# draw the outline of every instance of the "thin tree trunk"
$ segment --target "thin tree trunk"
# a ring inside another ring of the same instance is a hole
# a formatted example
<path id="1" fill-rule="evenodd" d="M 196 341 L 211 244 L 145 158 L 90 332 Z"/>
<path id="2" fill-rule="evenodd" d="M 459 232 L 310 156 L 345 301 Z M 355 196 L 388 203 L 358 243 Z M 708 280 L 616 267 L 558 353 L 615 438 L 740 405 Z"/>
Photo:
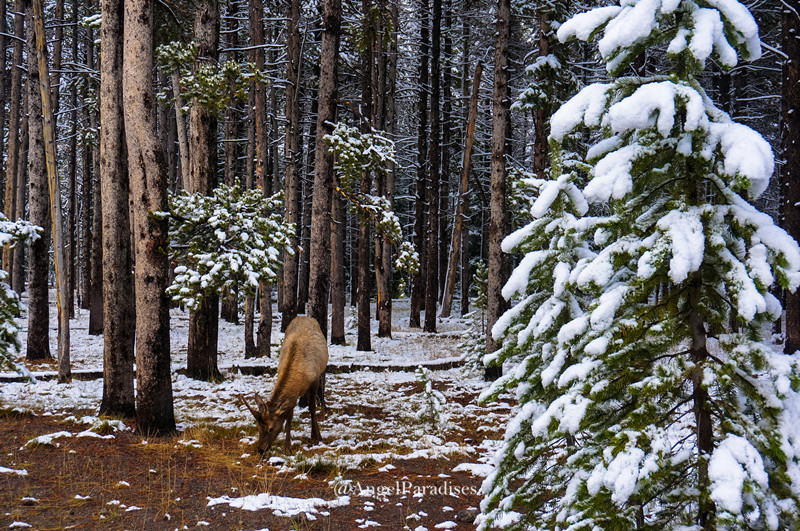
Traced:
<path id="1" fill-rule="evenodd" d="M 208 381 L 215 381 L 221 379 L 221 374 L 218 368 L 218 345 L 219 297 L 216 293 L 206 292 L 203 296 L 198 309 L 190 313 L 187 358 L 187 374 L 192 378 Z M 209 195 L 217 183 L 216 145 L 217 135 L 217 118 L 196 98 L 192 103 L 189 116 L 189 184 L 186 190 L 193 194 Z M 199 49 L 194 68 L 198 69 L 205 65 L 216 65 L 218 57 L 220 23 L 219 4 L 213 0 L 205 0 L 196 7 L 194 23 L 194 37 Z"/>
<path id="2" fill-rule="evenodd" d="M 344 198 L 339 193 L 334 193 L 332 198 L 331 221 L 331 260 L 332 274 L 331 297 L 331 344 L 340 345 L 346 345 L 345 328 L 345 308 L 346 296 L 344 266 L 346 212 Z M 334 187 L 339 187 L 338 177 L 334 175 Z"/>
<path id="3" fill-rule="evenodd" d="M 152 86 L 153 56 L 153 12 L 151 0 L 129 0 L 125 2 L 124 37 L 123 103 L 129 159 L 130 177 L 134 214 L 133 230 L 135 239 L 136 353 L 137 380 L 136 421 L 137 432 L 143 435 L 167 435 L 175 432 L 175 426 L 170 365 L 170 329 L 169 300 L 167 294 L 169 263 L 165 250 L 168 243 L 168 221 L 154 218 L 149 212 L 167 210 L 167 173 L 164 153 L 157 138 L 153 116 L 157 104 Z"/>
<path id="4" fill-rule="evenodd" d="M 104 338 L 103 395 L 100 407 L 100 414 L 135 417 L 134 375 L 133 371 L 135 328 L 136 319 L 133 304 L 132 266 L 129 209 L 129 185 L 126 161 L 124 157 L 124 127 L 122 101 L 122 66 L 123 0 L 103 0 L 102 7 L 101 46 L 104 52 L 101 56 L 100 120 L 103 125 L 100 131 L 100 149 L 102 209 L 103 228 L 102 232 L 103 248 L 103 324 Z"/>
<path id="5" fill-rule="evenodd" d="M 78 280 L 78 227 L 77 210 L 78 206 L 77 193 L 77 138 L 78 126 L 77 99 L 77 84 L 73 84 L 70 93 L 70 135 L 68 167 L 68 193 L 69 197 L 68 216 L 69 251 L 68 256 L 69 278 L 69 305 L 71 317 L 75 315 L 75 298 L 77 290 Z M 78 6 L 79 0 L 73 0 L 72 4 L 71 25 L 71 49 L 73 59 L 78 57 Z"/>
<path id="6" fill-rule="evenodd" d="M 358 315 L 356 351 L 371 351 L 371 319 L 370 296 L 371 292 L 370 277 L 371 240 L 370 231 L 370 222 L 359 218 L 358 231 L 358 254 L 357 301 Z M 373 54 L 375 46 L 376 32 L 373 21 L 372 10 L 372 0 L 362 0 L 363 29 L 366 41 L 362 55 L 362 74 L 361 129 L 363 133 L 370 133 L 374 123 L 373 80 L 375 67 Z M 358 190 L 363 194 L 372 194 L 372 176 L 370 171 L 362 171 Z"/>
<path id="7" fill-rule="evenodd" d="M 310 267 L 309 259 L 311 239 L 310 235 L 312 211 L 314 163 L 315 149 L 309 148 L 307 152 L 307 167 L 311 170 L 307 172 L 303 181 L 303 196 L 304 202 L 302 216 L 302 246 L 299 273 L 298 314 L 306 314 L 306 305 L 309 299 Z M 316 137 L 316 121 L 318 112 L 318 99 L 316 89 L 312 96 L 309 132 L 309 146 L 313 146 L 313 141 Z M 313 69 L 315 73 L 315 79 L 319 79 L 319 65 L 314 63 Z"/>
<path id="8" fill-rule="evenodd" d="M 103 272 L 102 265 L 102 200 L 100 186 L 99 168 L 93 172 L 92 194 L 93 206 L 91 249 L 91 269 L 90 280 L 91 290 L 90 294 L 88 335 L 101 335 L 103 331 L 103 294 L 102 290 L 103 282 L 102 276 Z M 97 155 L 97 150 L 94 150 L 95 159 L 99 162 Z"/>
<path id="9" fill-rule="evenodd" d="M 414 238 L 414 245 L 420 256 L 420 266 L 418 272 L 412 277 L 412 285 L 410 319 L 409 326 L 414 327 L 421 327 L 420 313 L 424 304 L 427 264 L 425 230 L 426 232 L 425 213 L 425 204 L 427 196 L 427 187 L 426 182 L 428 170 L 427 158 L 428 160 L 427 125 L 428 121 L 427 90 L 429 75 L 429 35 L 428 4 L 427 0 L 421 0 L 419 10 L 421 17 L 421 32 L 419 86 L 417 175 L 416 182 Z"/>
<path id="10" fill-rule="evenodd" d="M 451 0 L 446 0 L 444 11 L 445 30 L 443 36 L 443 47 L 442 52 L 444 64 L 442 75 L 441 160 L 441 181 L 439 208 L 439 228 L 438 235 L 439 243 L 438 260 L 439 264 L 438 297 L 441 302 L 445 285 L 448 266 L 447 262 L 449 245 L 448 227 L 450 207 L 451 155 L 452 101 L 452 77 L 451 73 L 452 55 L 452 40 L 450 36 L 452 31 L 452 19 Z"/>
<path id="11" fill-rule="evenodd" d="M 244 335 L 245 337 L 245 358 L 251 358 L 256 356 L 257 354 L 254 336 L 254 325 L 255 303 L 255 297 L 245 297 Z"/>
<path id="12" fill-rule="evenodd" d="M 376 236 L 375 246 L 376 250 L 375 266 L 376 274 L 377 301 L 376 306 L 378 321 L 378 337 L 391 337 L 392 313 L 392 295 L 391 290 L 393 245 L 387 237 L 380 238 Z M 388 61 L 380 60 L 387 65 L 385 76 L 381 74 L 380 79 L 385 79 L 385 90 L 379 90 L 379 94 L 385 94 L 382 115 L 384 119 L 384 126 L 388 138 L 394 138 L 396 126 L 395 101 L 395 94 L 397 82 L 397 67 L 398 51 L 397 40 L 384 25 L 383 36 L 383 47 L 388 49 Z M 389 167 L 381 175 L 382 186 L 378 193 L 385 196 L 394 209 L 394 191 L 395 187 L 394 164 L 390 163 Z M 391 27 L 397 31 L 399 15 L 399 10 L 396 2 L 393 2 L 389 16 L 391 16 Z M 385 3 L 381 0 L 381 12 L 385 12 Z"/>
<path id="13" fill-rule="evenodd" d="M 81 236 L 80 240 L 81 252 L 80 268 L 81 274 L 81 282 L 80 305 L 82 309 L 90 310 L 92 289 L 91 278 L 91 253 L 92 231 L 92 217 L 94 213 L 92 209 L 92 172 L 93 146 L 87 142 L 83 147 L 82 158 L 81 195 Z M 86 67 L 88 71 L 94 70 L 94 50 L 93 39 L 88 37 L 84 40 L 86 63 Z M 90 127 L 89 106 L 84 106 L 82 112 L 82 119 L 84 128 Z M 85 85 L 82 94 L 84 98 L 90 97 Z"/>
<path id="14" fill-rule="evenodd" d="M 431 94 L 431 126 L 429 148 L 430 178 L 429 183 L 428 211 L 427 272 L 424 332 L 436 333 L 437 306 L 439 294 L 439 196 L 441 176 L 441 142 L 440 138 L 441 128 L 440 108 L 441 98 L 441 66 L 440 62 L 441 38 L 441 23 L 442 15 L 441 0 L 433 0 L 433 8 L 431 74 L 432 89 Z"/>
<path id="15" fill-rule="evenodd" d="M 510 0 L 498 0 L 498 8 L 495 51 L 492 135 L 491 190 L 489 230 L 487 301 L 487 329 L 486 352 L 491 353 L 498 349 L 499 345 L 491 334 L 492 327 L 507 308 L 507 303 L 500 292 L 508 277 L 506 259 L 501 248 L 501 243 L 506 234 L 506 159 L 507 147 L 506 134 L 508 129 L 509 115 L 508 76 L 508 46 L 510 30 Z M 485 375 L 486 380 L 497 379 L 502 373 L 502 367 L 494 366 L 486 368 Z"/>
<path id="16" fill-rule="evenodd" d="M 539 179 L 544 179 L 549 158 L 548 129 L 549 115 L 548 117 L 543 106 L 538 106 L 535 112 L 534 139 L 533 172 Z M 546 57 L 550 52 L 549 42 L 547 36 L 550 31 L 550 25 L 547 11 L 541 10 L 539 14 L 539 57 Z"/>
<path id="17" fill-rule="evenodd" d="M 328 300 L 331 280 L 330 275 L 331 266 L 330 257 L 331 219 L 330 215 L 333 173 L 333 156 L 328 150 L 323 136 L 332 132 L 336 114 L 336 101 L 338 92 L 337 69 L 340 30 L 342 17 L 341 0 L 324 0 L 323 25 L 320 60 L 319 103 L 316 132 L 315 153 L 315 169 L 313 194 L 310 259 L 310 286 L 309 290 L 310 316 L 316 319 L 320 325 L 323 335 L 327 337 Z"/>
<path id="18" fill-rule="evenodd" d="M 472 155 L 474 140 L 474 135 L 478 103 L 478 96 L 483 66 L 481 62 L 477 63 L 474 76 L 472 93 L 470 98 L 468 123 L 465 144 L 462 173 L 459 188 L 458 205 L 453 227 L 447 273 L 441 311 L 441 317 L 450 317 L 453 296 L 455 289 L 455 283 L 456 271 L 461 257 L 460 253 L 468 250 L 461 248 L 464 227 L 469 200 L 468 192 L 469 188 L 469 178 L 472 167 Z"/>
<path id="19" fill-rule="evenodd" d="M 51 357 L 49 342 L 49 315 L 48 290 L 49 253 L 51 234 L 48 181 L 45 165 L 45 152 L 42 108 L 42 95 L 40 90 L 37 49 L 33 18 L 33 3 L 29 0 L 25 4 L 26 17 L 29 22 L 26 26 L 28 84 L 28 162 L 30 214 L 30 221 L 44 229 L 42 236 L 30 245 L 28 325 L 27 360 L 47 359 Z"/>
<path id="20" fill-rule="evenodd" d="M 800 13 L 783 6 L 782 30 L 783 50 L 787 57 L 783 65 L 782 101 L 783 119 L 783 155 L 786 162 L 783 166 L 782 189 L 783 228 L 796 240 L 800 241 L 800 207 L 797 206 L 800 201 L 800 125 Z M 786 293 L 786 341 L 784 347 L 784 353 L 793 354 L 800 349 L 800 293 Z"/>
<path id="21" fill-rule="evenodd" d="M 0 131 L 5 131 L 6 109 L 6 95 L 9 73 L 7 69 L 6 52 L 6 36 L 8 31 L 6 26 L 7 4 L 6 0 L 0 1 Z M 7 203 L 9 182 L 8 175 L 8 165 L 2 169 L 3 154 L 5 147 L 5 143 L 0 140 L 0 171 L 6 184 L 3 197 L 4 213 L 10 220 L 14 220 L 13 213 L 13 199 L 11 203 L 12 210 L 8 210 L 5 206 Z M 8 248 L 4 248 L 3 259 L 10 262 L 11 258 Z M 9 264 L 5 264 L 3 269 L 7 272 L 10 270 Z M 13 130 L 9 128 L 9 137 Z M 12 69 L 16 69 L 16 65 L 12 65 Z M 13 192 L 13 184 L 11 187 Z"/>
<path id="22" fill-rule="evenodd" d="M 6 170 L 5 203 L 4 212 L 10 220 L 22 219 L 25 204 L 17 201 L 17 170 L 22 156 L 20 130 L 21 126 L 22 85 L 22 73 L 23 43 L 25 38 L 24 19 L 22 13 L 24 9 L 22 0 L 16 0 L 14 6 L 14 34 L 17 38 L 13 42 L 13 51 L 11 64 L 9 112 L 8 146 Z M 15 280 L 15 275 L 19 274 L 15 265 L 15 255 L 23 250 L 23 245 L 17 245 L 15 249 L 4 248 L 3 269 L 11 274 L 10 284 L 15 291 L 24 283 L 21 278 Z"/>
<path id="23" fill-rule="evenodd" d="M 178 70 L 172 72 L 171 79 L 175 111 L 176 125 L 178 141 L 181 182 L 182 189 L 187 190 L 189 186 L 190 175 L 189 146 L 187 129 L 186 116 L 183 110 L 185 103 L 181 94 L 179 75 Z"/>
<path id="24" fill-rule="evenodd" d="M 16 176 L 16 192 L 15 205 L 19 205 L 19 212 L 17 217 L 19 218 L 23 215 L 27 188 L 27 159 L 24 154 L 28 152 L 29 142 L 29 92 L 26 87 L 23 96 L 22 116 L 20 132 L 19 155 L 17 159 Z M 16 292 L 20 294 L 25 290 L 25 267 L 24 253 L 25 246 L 21 245 L 17 245 L 14 252 L 12 280 L 12 288 Z"/>
<path id="25" fill-rule="evenodd" d="M 296 225 L 296 235 L 289 240 L 294 253 L 284 253 L 283 267 L 282 332 L 297 314 L 298 262 L 299 256 L 298 250 L 299 220 L 299 200 L 300 190 L 299 175 L 301 162 L 300 143 L 300 111 L 299 88 L 300 58 L 300 33 L 299 29 L 300 7 L 300 0 L 290 0 L 288 4 L 287 19 L 287 74 L 286 97 L 286 129 L 285 152 L 286 167 L 285 178 L 285 222 Z"/>
<path id="26" fill-rule="evenodd" d="M 272 286 L 263 282 L 259 283 L 259 307 L 260 317 L 257 332 L 257 340 L 256 357 L 270 357 L 271 351 L 272 317 Z"/>

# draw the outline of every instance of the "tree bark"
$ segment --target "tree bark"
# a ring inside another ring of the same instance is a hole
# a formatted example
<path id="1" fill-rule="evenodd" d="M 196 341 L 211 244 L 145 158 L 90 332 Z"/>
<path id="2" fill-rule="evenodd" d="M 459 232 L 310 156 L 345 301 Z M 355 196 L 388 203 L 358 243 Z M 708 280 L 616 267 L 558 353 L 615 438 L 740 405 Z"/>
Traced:
<path id="1" fill-rule="evenodd" d="M 431 126 L 429 148 L 430 175 L 429 184 L 428 211 L 428 232 L 426 260 L 427 264 L 427 279 L 426 286 L 424 331 L 431 333 L 436 333 L 437 306 L 439 294 L 439 195 L 441 180 L 441 142 L 440 138 L 441 128 L 440 106 L 441 100 L 441 66 L 440 62 L 442 13 L 441 0 L 433 0 L 433 11 L 431 61 Z"/>
<path id="2" fill-rule="evenodd" d="M 26 192 L 28 188 L 27 179 L 27 158 L 23 155 L 28 152 L 29 138 L 29 92 L 26 88 L 23 92 L 23 96 L 22 113 L 20 131 L 19 154 L 16 167 L 16 192 L 15 205 L 19 205 L 18 218 L 22 216 L 23 209 L 25 204 Z M 12 282 L 12 288 L 16 292 L 21 294 L 25 289 L 25 267 L 24 252 L 25 246 L 21 245 L 17 245 L 14 252 Z"/>
<path id="3" fill-rule="evenodd" d="M 417 160 L 417 173 L 415 193 L 415 203 L 414 246 L 420 256 L 420 266 L 418 272 L 412 276 L 412 285 L 410 319 L 409 326 L 414 327 L 421 327 L 420 313 L 424 304 L 426 281 L 427 262 L 425 233 L 426 229 L 425 214 L 425 204 L 427 196 L 427 185 L 428 169 L 427 160 L 428 156 L 427 129 L 428 118 L 427 89 L 429 74 L 429 37 L 428 0 L 421 0 L 419 11 L 421 16 L 419 90 L 418 127 L 417 145 L 418 149 Z"/>
<path id="4" fill-rule="evenodd" d="M 302 216 L 302 250 L 300 251 L 299 278 L 298 306 L 297 310 L 298 314 L 306 314 L 306 305 L 309 299 L 310 269 L 309 259 L 311 239 L 311 220 L 312 214 L 314 162 L 315 150 L 310 147 L 306 154 L 308 172 L 303 180 L 303 196 L 304 202 Z M 316 88 L 312 95 L 309 132 L 309 146 L 313 146 L 313 142 L 316 137 L 316 123 L 318 112 L 318 100 Z M 314 74 L 314 81 L 319 79 L 319 65 L 315 62 L 313 66 Z"/>
<path id="5" fill-rule="evenodd" d="M 800 15 L 796 9 L 793 11 L 784 5 L 782 19 L 782 48 L 787 57 L 783 65 L 782 101 L 783 121 L 783 153 L 785 161 L 782 178 L 782 193 L 783 227 L 795 240 L 800 241 L 800 201 L 800 117 Z M 793 354 L 800 349 L 800 293 L 786 293 L 786 341 L 784 347 L 784 353 Z"/>
<path id="6" fill-rule="evenodd" d="M 179 153 L 180 172 L 181 178 L 180 180 L 182 189 L 187 190 L 189 186 L 190 175 L 189 146 L 187 130 L 186 116 L 183 111 L 185 103 L 181 94 L 179 75 L 178 70 L 171 72 L 171 81 L 173 93 Z"/>
<path id="7" fill-rule="evenodd" d="M 338 193 L 334 193 L 332 197 L 331 218 L 331 262 L 332 274 L 331 297 L 331 328 L 330 343 L 337 345 L 346 345 L 345 328 L 345 313 L 346 293 L 344 267 L 346 212 L 344 198 Z M 338 177 L 334 175 L 334 187 L 340 187 Z"/>
<path id="8" fill-rule="evenodd" d="M 187 191 L 193 194 L 209 195 L 217 184 L 217 144 L 217 120 L 213 113 L 198 100 L 193 100 L 189 116 L 189 180 Z M 196 311 L 190 312 L 187 357 L 187 375 L 193 378 L 206 381 L 216 381 L 222 379 L 217 363 L 218 350 L 219 297 L 216 293 L 206 292 L 203 296 L 199 307 Z M 214 0 L 205 0 L 196 7 L 194 23 L 194 37 L 199 49 L 194 68 L 198 69 L 205 65 L 216 65 L 218 57 L 220 21 L 219 4 Z"/>
<path id="9" fill-rule="evenodd" d="M 270 357 L 271 349 L 272 317 L 272 285 L 262 282 L 259 285 L 259 310 L 260 316 L 256 336 L 257 341 L 256 352 L 256 357 Z"/>
<path id="10" fill-rule="evenodd" d="M 17 170 L 22 156 L 20 130 L 21 126 L 22 85 L 22 73 L 23 43 L 25 38 L 24 19 L 23 13 L 24 9 L 22 0 L 15 0 L 14 29 L 14 35 L 18 38 L 14 39 L 11 67 L 10 86 L 8 143 L 6 171 L 6 181 L 4 203 L 4 212 L 10 220 L 22 219 L 24 210 L 23 203 L 17 202 Z M 19 287 L 24 285 L 23 278 L 15 279 L 15 275 L 21 274 L 21 258 L 19 274 L 15 265 L 15 256 L 22 251 L 24 245 L 18 245 L 13 249 L 5 248 L 3 258 L 3 269 L 11 274 L 10 284 L 16 292 Z"/>
<path id="11" fill-rule="evenodd" d="M 99 169 L 93 172 L 92 195 L 93 206 L 91 249 L 91 263 L 89 305 L 89 311 L 88 335 L 101 335 L 103 331 L 103 297 L 102 288 L 103 284 L 102 273 L 102 202 L 100 184 Z M 98 162 L 97 154 L 95 150 L 94 155 Z"/>
<path id="12" fill-rule="evenodd" d="M 331 280 L 330 273 L 331 204 L 333 169 L 333 155 L 329 152 L 323 136 L 332 132 L 336 114 L 336 101 L 338 92 L 337 75 L 337 67 L 340 31 L 342 16 L 341 0 L 324 0 L 324 6 L 320 64 L 319 98 L 315 148 L 315 167 L 311 224 L 309 309 L 310 316 L 316 319 L 320 325 L 323 335 L 327 337 L 328 300 Z"/>
<path id="13" fill-rule="evenodd" d="M 463 160 L 463 170 L 460 181 L 457 210 L 453 228 L 445 287 L 441 311 L 441 317 L 450 317 L 453 296 L 455 289 L 455 279 L 461 251 L 467 253 L 467 249 L 462 249 L 462 233 L 464 228 L 469 200 L 468 194 L 469 186 L 469 177 L 472 167 L 472 155 L 474 140 L 474 134 L 477 114 L 478 96 L 483 66 L 479 61 L 476 66 L 473 83 L 472 93 L 470 97 L 468 126 L 467 127 Z"/>
<path id="14" fill-rule="evenodd" d="M 486 352 L 491 353 L 498 349 L 499 345 L 492 336 L 491 329 L 508 306 L 500 291 L 508 279 L 507 262 L 501 248 L 502 241 L 507 232 L 506 221 L 506 153 L 507 145 L 506 134 L 508 126 L 510 105 L 508 87 L 508 48 L 510 28 L 510 0 L 498 0 L 494 73 L 492 136 L 491 187 L 489 234 L 487 301 L 487 331 Z M 495 379 L 502 374 L 502 366 L 487 367 L 485 376 L 487 380 Z"/>
<path id="15" fill-rule="evenodd" d="M 370 231 L 370 221 L 363 219 L 359 219 L 358 230 L 358 257 L 357 300 L 358 318 L 356 351 L 371 351 L 371 319 L 370 296 L 371 292 L 370 277 L 371 240 Z M 362 54 L 362 70 L 361 131 L 366 134 L 370 133 L 374 124 L 373 80 L 375 74 L 374 53 L 376 34 L 372 13 L 372 0 L 362 0 L 363 29 L 365 38 L 365 45 Z M 370 171 L 362 171 L 358 190 L 363 194 L 372 194 L 372 176 Z"/>
<path id="16" fill-rule="evenodd" d="M 378 321 L 378 337 L 386 337 L 391 338 L 392 312 L 392 296 L 391 289 L 393 244 L 387 237 L 376 237 L 375 245 L 376 251 L 375 263 L 377 296 L 376 306 Z M 396 127 L 395 98 L 397 79 L 397 66 L 398 52 L 397 39 L 384 26 L 383 35 L 383 48 L 388 50 L 388 58 L 385 76 L 381 75 L 381 79 L 385 79 L 385 90 L 379 90 L 379 94 L 385 94 L 383 109 L 384 124 L 381 128 L 385 130 L 388 137 L 393 139 Z M 385 196 L 394 209 L 395 173 L 394 163 L 390 163 L 388 168 L 380 174 L 381 186 L 378 193 Z M 399 17 L 399 9 L 396 2 L 393 2 L 389 16 L 392 22 L 391 27 L 396 29 Z M 385 12 L 385 5 L 381 0 L 381 11 Z"/>
<path id="17" fill-rule="evenodd" d="M 52 228 L 56 284 L 57 291 L 56 298 L 58 317 L 58 383 L 67 383 L 71 381 L 69 312 L 64 306 L 68 286 L 65 275 L 66 267 L 64 251 L 60 182 L 57 170 L 56 128 L 47 52 L 43 0 L 34 0 L 33 5 L 40 93 L 42 100 L 43 132 L 45 144 L 45 158 L 49 195 L 49 203 Z"/>
<path id="18" fill-rule="evenodd" d="M 290 0 L 288 4 L 287 17 L 287 74 L 286 97 L 286 118 L 285 159 L 286 163 L 285 176 L 285 219 L 287 224 L 295 224 L 297 234 L 289 240 L 294 253 L 284 253 L 283 268 L 283 282 L 282 319 L 281 330 L 285 332 L 287 327 L 297 314 L 298 264 L 299 254 L 298 249 L 299 223 L 299 203 L 300 189 L 299 176 L 301 160 L 300 143 L 300 103 L 299 94 L 300 52 L 300 33 L 299 29 L 300 7 L 300 0 Z"/>
<path id="19" fill-rule="evenodd" d="M 39 83 L 38 58 L 33 18 L 33 2 L 29 0 L 25 2 L 26 19 L 30 22 L 26 25 L 28 84 L 28 145 L 29 207 L 30 221 L 44 229 L 42 236 L 30 245 L 30 256 L 28 290 L 29 294 L 28 307 L 28 327 L 27 360 L 47 359 L 51 357 L 49 342 L 49 315 L 48 292 L 49 254 L 51 235 L 48 182 L 45 166 L 45 152 L 42 108 L 42 96 Z"/>
<path id="20" fill-rule="evenodd" d="M 151 0 L 129 0 L 125 2 L 124 39 L 123 103 L 134 214 L 136 323 L 136 365 L 137 369 L 136 422 L 137 432 L 143 435 L 167 435 L 175 432 L 175 427 L 170 366 L 170 328 L 169 301 L 165 291 L 168 285 L 168 258 L 166 252 L 168 241 L 167 220 L 156 219 L 150 215 L 150 211 L 162 211 L 167 209 L 167 173 L 164 152 L 157 138 L 153 119 L 156 102 L 152 86 L 153 56 L 153 12 Z"/>
<path id="21" fill-rule="evenodd" d="M 102 232 L 103 254 L 103 326 L 104 336 L 103 395 L 100 407 L 100 414 L 135 417 L 134 375 L 133 371 L 135 328 L 136 319 L 133 304 L 132 266 L 129 209 L 129 185 L 126 161 L 124 157 L 124 126 L 122 102 L 122 68 L 123 0 L 102 0 L 101 48 L 105 51 L 101 56 L 100 120 L 103 125 L 100 131 L 100 149 L 102 209 L 103 228 Z"/>

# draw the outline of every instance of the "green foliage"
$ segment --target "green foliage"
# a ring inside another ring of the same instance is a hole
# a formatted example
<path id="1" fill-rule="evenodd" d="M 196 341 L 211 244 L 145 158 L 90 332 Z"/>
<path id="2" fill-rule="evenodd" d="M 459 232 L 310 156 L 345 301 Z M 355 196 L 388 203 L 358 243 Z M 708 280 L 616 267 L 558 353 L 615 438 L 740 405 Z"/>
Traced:
<path id="1" fill-rule="evenodd" d="M 167 291 L 172 298 L 192 310 L 197 309 L 205 293 L 218 293 L 238 285 L 246 295 L 253 296 L 260 282 L 275 283 L 284 251 L 294 252 L 290 245 L 290 239 L 294 234 L 294 224 L 287 225 L 279 211 L 282 207 L 282 192 L 268 198 L 259 190 L 244 191 L 238 181 L 233 187 L 223 185 L 215 189 L 210 196 L 183 193 L 170 197 L 170 211 L 154 214 L 170 221 L 170 259 L 177 264 L 174 281 Z"/>
<path id="2" fill-rule="evenodd" d="M 444 395 L 439 391 L 433 389 L 432 382 L 430 378 L 430 371 L 422 366 L 419 366 L 415 372 L 417 380 L 423 387 L 422 396 L 422 405 L 416 414 L 416 419 L 434 433 L 438 432 L 441 428 L 442 420 L 441 412 L 446 402 Z"/>
<path id="3" fill-rule="evenodd" d="M 196 103 L 207 109 L 217 117 L 221 117 L 233 102 L 241 102 L 246 100 L 251 82 L 266 83 L 266 75 L 255 67 L 255 63 L 239 63 L 232 61 L 226 61 L 220 65 L 207 63 L 197 64 L 198 46 L 194 41 L 187 44 L 176 41 L 157 47 L 157 57 L 161 69 L 169 73 L 178 72 L 179 91 L 185 100 L 185 107 L 181 110 L 186 113 L 190 107 Z M 172 101 L 172 91 L 163 90 L 157 94 L 160 101 Z"/>
<path id="4" fill-rule="evenodd" d="M 468 326 L 463 342 L 459 346 L 462 353 L 461 358 L 467 370 L 474 372 L 483 371 L 483 359 L 486 353 L 486 321 L 488 274 L 488 268 L 486 262 L 481 260 L 477 263 L 476 270 L 473 276 L 471 287 L 474 294 L 470 301 L 473 311 L 467 314 Z"/>
<path id="5" fill-rule="evenodd" d="M 21 348 L 17 338 L 19 327 L 15 319 L 21 310 L 18 294 L 11 289 L 7 282 L 8 272 L 0 270 L 0 370 L 12 370 L 30 377 L 30 373 L 22 366 L 18 366 L 15 361 L 16 355 Z M 23 220 L 9 221 L 4 214 L 0 213 L 0 247 L 12 248 L 28 240 L 32 241 L 38 239 L 42 229 Z"/>
<path id="6" fill-rule="evenodd" d="M 419 272 L 420 266 L 419 254 L 415 249 L 412 243 L 406 241 L 402 241 L 397 250 L 397 256 L 394 263 L 395 270 L 400 274 L 400 280 L 398 288 L 401 297 L 404 297 L 408 290 L 408 284 L 413 276 Z"/>

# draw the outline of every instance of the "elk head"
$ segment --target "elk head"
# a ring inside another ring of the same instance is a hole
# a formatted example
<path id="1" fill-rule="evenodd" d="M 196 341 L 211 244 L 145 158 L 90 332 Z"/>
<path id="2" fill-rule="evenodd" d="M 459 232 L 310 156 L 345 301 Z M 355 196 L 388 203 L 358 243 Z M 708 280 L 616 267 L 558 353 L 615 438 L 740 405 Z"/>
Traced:
<path id="1" fill-rule="evenodd" d="M 266 452 L 282 430 L 284 423 L 284 418 L 276 411 L 274 407 L 264 402 L 258 393 L 254 393 L 254 398 L 258 409 L 249 406 L 243 395 L 239 395 L 239 398 L 242 403 L 252 414 L 256 420 L 259 432 L 259 437 L 256 446 L 257 450 L 262 454 Z"/>

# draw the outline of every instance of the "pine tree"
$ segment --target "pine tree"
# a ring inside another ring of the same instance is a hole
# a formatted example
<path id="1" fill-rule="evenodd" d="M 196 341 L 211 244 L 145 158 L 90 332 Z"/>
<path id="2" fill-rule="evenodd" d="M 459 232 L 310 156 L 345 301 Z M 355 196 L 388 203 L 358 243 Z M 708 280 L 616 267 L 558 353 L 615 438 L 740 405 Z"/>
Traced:
<path id="1" fill-rule="evenodd" d="M 486 399 L 513 389 L 521 405 L 495 458 L 496 471 L 486 479 L 481 527 L 561 529 L 788 529 L 797 521 L 800 490 L 796 477 L 800 453 L 793 414 L 798 403 L 796 360 L 777 354 L 763 338 L 782 306 L 768 291 L 773 282 L 794 291 L 800 283 L 800 250 L 794 240 L 748 202 L 764 192 L 773 171 L 773 156 L 765 139 L 716 108 L 697 80 L 709 58 L 727 68 L 760 55 L 758 28 L 750 13 L 736 0 L 623 0 L 619 6 L 602 7 L 577 16 L 558 28 L 559 40 L 600 38 L 598 47 L 613 81 L 587 86 L 552 116 L 550 139 L 554 162 L 550 182 L 534 182 L 539 194 L 531 210 L 535 221 L 506 238 L 503 249 L 526 253 L 503 292 L 520 298 L 492 330 L 505 340 L 496 360 L 516 365 L 486 393 Z M 621 76 L 644 49 L 665 48 L 671 67 L 668 75 L 645 77 Z M 585 127 L 596 132 L 583 162 L 574 163 L 564 148 L 570 134 Z M 581 191 L 581 175 L 589 177 Z"/>

